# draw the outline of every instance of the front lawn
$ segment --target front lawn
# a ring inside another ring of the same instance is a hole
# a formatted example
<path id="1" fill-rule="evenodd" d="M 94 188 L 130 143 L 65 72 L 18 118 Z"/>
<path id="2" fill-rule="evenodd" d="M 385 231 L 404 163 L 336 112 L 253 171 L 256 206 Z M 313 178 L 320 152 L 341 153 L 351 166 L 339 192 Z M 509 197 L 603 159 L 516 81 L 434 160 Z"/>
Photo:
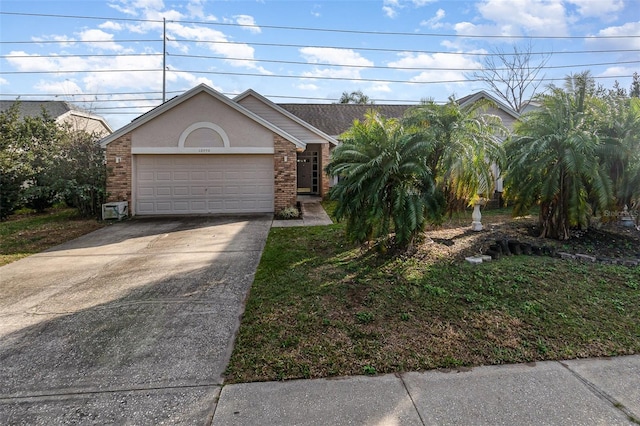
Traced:
<path id="1" fill-rule="evenodd" d="M 104 226 L 104 223 L 100 223 L 95 219 L 85 219 L 77 217 L 75 209 L 61 208 L 39 214 L 31 213 L 13 215 L 6 221 L 0 222 L 0 266 L 10 263 L 19 259 L 42 251 L 54 246 L 76 238 Z"/>
<path id="2" fill-rule="evenodd" d="M 227 373 L 228 383 L 382 373 L 586 357 L 622 355 L 640 352 L 640 268 L 582 263 L 538 256 L 513 256 L 476 266 L 464 263 L 452 250 L 478 235 L 491 235 L 491 231 L 470 235 L 456 225 L 440 231 L 449 237 L 424 246 L 411 256 L 393 257 L 365 250 L 345 242 L 343 226 L 272 229 L 249 297 Z"/>

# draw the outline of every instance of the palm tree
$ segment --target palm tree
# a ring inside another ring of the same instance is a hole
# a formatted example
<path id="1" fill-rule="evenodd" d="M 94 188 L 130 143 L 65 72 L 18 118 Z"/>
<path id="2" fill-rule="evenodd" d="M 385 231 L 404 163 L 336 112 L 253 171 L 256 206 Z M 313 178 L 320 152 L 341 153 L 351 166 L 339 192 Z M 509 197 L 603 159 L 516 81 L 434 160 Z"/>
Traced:
<path id="1" fill-rule="evenodd" d="M 541 107 L 524 116 L 516 126 L 516 136 L 506 144 L 508 163 L 506 178 L 507 190 L 514 202 L 514 215 L 527 214 L 533 205 L 540 204 L 539 214 L 540 236 L 568 240 L 570 227 L 587 226 L 592 204 L 604 210 L 613 197 L 610 178 L 599 163 L 598 151 L 601 147 L 601 141 L 597 133 L 592 108 L 592 99 L 589 95 L 591 83 L 587 72 L 567 78 L 567 91 L 551 86 L 550 93 L 538 97 Z"/>
<path id="2" fill-rule="evenodd" d="M 633 200 L 640 199 L 640 100 L 636 98 L 628 98 L 624 96 L 617 96 L 610 94 L 601 103 L 598 131 L 603 142 L 599 155 L 612 181 L 617 208 L 621 209 L 632 204 Z"/>
<path id="3" fill-rule="evenodd" d="M 341 180 L 331 189 L 330 196 L 338 202 L 335 214 L 338 220 L 346 219 L 346 232 L 354 240 L 360 242 L 371 241 L 378 238 L 387 239 L 391 230 L 395 231 L 395 243 L 401 247 L 409 248 L 423 229 L 429 212 L 433 210 L 433 179 L 424 159 L 424 154 L 429 145 L 406 133 L 398 120 L 385 118 L 371 110 L 362 122 L 356 120 L 351 129 L 343 135 L 343 143 L 332 152 L 332 160 L 325 170 L 332 176 L 338 176 Z"/>
<path id="4" fill-rule="evenodd" d="M 447 205 L 450 212 L 458 200 L 470 203 L 476 200 L 479 195 L 488 197 L 492 194 L 496 177 L 492 170 L 492 163 L 502 167 L 504 160 L 502 141 L 508 133 L 499 117 L 485 113 L 486 109 L 493 104 L 489 102 L 481 101 L 462 108 L 453 98 L 450 102 L 444 105 L 438 105 L 430 100 L 423 101 L 420 105 L 407 111 L 404 120 L 407 130 L 429 145 L 427 162 L 438 188 L 447 198 Z"/>
<path id="5" fill-rule="evenodd" d="M 366 95 L 360 90 L 356 91 L 348 92 L 343 92 L 340 99 L 339 99 L 338 103 L 343 104 L 373 104 L 374 102 Z"/>

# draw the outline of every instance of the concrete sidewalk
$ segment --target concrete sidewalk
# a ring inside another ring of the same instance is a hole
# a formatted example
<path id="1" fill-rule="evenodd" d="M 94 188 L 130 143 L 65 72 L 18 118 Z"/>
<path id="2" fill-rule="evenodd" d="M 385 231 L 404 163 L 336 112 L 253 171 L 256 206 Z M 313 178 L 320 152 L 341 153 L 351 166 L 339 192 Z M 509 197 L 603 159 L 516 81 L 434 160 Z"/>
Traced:
<path id="1" fill-rule="evenodd" d="M 434 371 L 370 377 L 364 376 L 330 379 L 302 380 L 224 385 L 213 418 L 213 425 L 435 425 L 640 425 L 640 355 L 623 357 L 480 367 L 464 371 Z"/>
<path id="2" fill-rule="evenodd" d="M 285 220 L 274 220 L 272 223 L 272 227 L 287 227 L 310 226 L 320 226 L 333 224 L 333 222 L 327 214 L 322 206 L 318 197 L 313 197 L 303 196 L 298 198 L 301 207 L 302 215 L 301 219 Z"/>

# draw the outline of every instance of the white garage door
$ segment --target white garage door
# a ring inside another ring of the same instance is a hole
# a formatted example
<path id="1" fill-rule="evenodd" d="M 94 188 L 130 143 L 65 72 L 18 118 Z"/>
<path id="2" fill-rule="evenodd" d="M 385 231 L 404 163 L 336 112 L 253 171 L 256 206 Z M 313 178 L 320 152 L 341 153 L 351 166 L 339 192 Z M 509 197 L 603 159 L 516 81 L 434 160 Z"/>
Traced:
<path id="1" fill-rule="evenodd" d="M 274 172 L 272 155 L 136 155 L 136 166 L 135 215 L 185 214 L 274 212 Z"/>

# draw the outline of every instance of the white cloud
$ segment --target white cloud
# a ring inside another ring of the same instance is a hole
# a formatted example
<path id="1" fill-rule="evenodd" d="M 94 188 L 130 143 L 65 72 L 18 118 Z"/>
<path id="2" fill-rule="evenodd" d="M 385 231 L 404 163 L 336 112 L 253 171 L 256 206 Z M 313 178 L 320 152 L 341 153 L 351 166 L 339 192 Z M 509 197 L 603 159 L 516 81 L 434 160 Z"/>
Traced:
<path id="1" fill-rule="evenodd" d="M 122 13 L 133 16 L 140 16 L 141 11 L 143 15 L 145 11 L 152 10 L 160 10 L 164 8 L 164 4 L 163 0 L 116 0 L 109 3 L 108 2 L 108 6 Z"/>
<path id="2" fill-rule="evenodd" d="M 391 93 L 392 91 L 391 87 L 386 83 L 377 83 L 368 88 L 367 91 L 368 91 L 379 93 Z"/>
<path id="3" fill-rule="evenodd" d="M 320 88 L 318 86 L 314 84 L 305 83 L 303 84 L 298 84 L 294 86 L 297 89 L 307 91 L 316 91 Z"/>
<path id="4" fill-rule="evenodd" d="M 568 30 L 565 9 L 561 0 L 485 0 L 477 4 L 477 8 L 482 18 L 491 22 L 487 24 L 467 22 L 460 22 L 453 27 L 458 34 L 479 35 L 529 35 L 562 36 L 568 34 Z"/>
<path id="5" fill-rule="evenodd" d="M 116 31 L 121 31 L 124 27 L 119 23 L 111 21 L 107 21 L 97 26 L 101 29 Z"/>
<path id="6" fill-rule="evenodd" d="M 425 26 L 432 29 L 437 29 L 442 27 L 445 25 L 440 21 L 445 17 L 446 13 L 443 9 L 438 9 L 435 15 L 431 18 L 427 20 L 423 20 L 420 24 L 420 26 Z"/>
<path id="7" fill-rule="evenodd" d="M 124 47 L 118 44 L 113 41 L 114 36 L 99 29 L 89 29 L 81 32 L 77 34 L 80 40 L 86 43 L 86 45 L 95 48 L 103 50 L 111 50 L 117 52 L 123 51 Z"/>
<path id="8" fill-rule="evenodd" d="M 383 5 L 382 9 L 386 16 L 393 19 L 397 16 L 397 11 L 400 7 L 401 9 L 400 1 L 398 0 L 383 0 Z"/>
<path id="9" fill-rule="evenodd" d="M 365 67 L 374 65 L 373 62 L 363 57 L 358 53 L 350 49 L 330 48 L 306 47 L 299 50 L 302 57 L 310 63 L 327 63 L 339 65 L 355 65 Z"/>
<path id="10" fill-rule="evenodd" d="M 619 26 L 614 26 L 605 28 L 599 31 L 595 36 L 603 36 L 608 37 L 615 36 L 621 38 L 599 38 L 592 36 L 586 37 L 586 42 L 592 47 L 596 47 L 602 49 L 633 49 L 640 50 L 640 37 L 637 36 L 640 34 L 640 21 L 635 22 L 629 22 Z"/>
<path id="11" fill-rule="evenodd" d="M 137 91 L 144 90 L 159 90 L 162 86 L 162 56 L 141 55 L 139 56 L 120 56 L 113 58 L 105 58 L 103 63 L 94 69 L 103 68 L 101 69 L 124 70 L 119 72 L 91 72 L 84 74 L 82 80 L 87 92 L 97 92 L 107 87 L 111 89 L 131 88 Z M 149 70 L 147 71 L 125 71 L 127 70 Z"/>
<path id="12" fill-rule="evenodd" d="M 249 44 L 239 43 L 230 43 L 228 37 L 223 33 L 215 29 L 203 27 L 187 26 L 176 23 L 168 23 L 167 28 L 170 39 L 183 39 L 200 41 L 199 45 L 203 46 L 215 53 L 219 54 L 228 58 L 227 63 L 236 67 L 243 67 L 256 70 L 264 74 L 271 74 L 269 71 L 253 62 L 255 50 Z M 180 42 L 170 42 L 172 46 L 180 47 Z M 241 59 L 236 61 L 232 58 Z"/>
<path id="13" fill-rule="evenodd" d="M 7 80 L 1 77 L 0 78 L 0 85 L 7 85 L 10 83 Z"/>
<path id="14" fill-rule="evenodd" d="M 438 0 L 411 0 L 414 6 L 417 7 L 423 7 L 427 5 L 436 1 Z"/>
<path id="15" fill-rule="evenodd" d="M 205 0 L 190 0 L 186 7 L 188 12 L 191 17 L 202 19 L 208 21 L 217 21 L 218 19 L 213 15 L 205 15 L 204 10 L 204 6 Z"/>
<path id="16" fill-rule="evenodd" d="M 261 28 L 255 25 L 255 21 L 253 17 L 249 15 L 236 15 L 235 17 L 236 23 L 240 25 L 251 32 L 257 34 L 261 33 Z"/>
<path id="17" fill-rule="evenodd" d="M 420 8 L 425 6 L 438 0 L 383 0 L 383 5 L 382 9 L 385 15 L 390 18 L 394 18 L 397 17 L 399 10 L 409 7 Z"/>
<path id="18" fill-rule="evenodd" d="M 310 71 L 306 71 L 301 74 L 305 77 L 322 78 L 332 78 L 360 80 L 360 71 L 356 69 L 338 68 L 315 68 Z"/>
<path id="19" fill-rule="evenodd" d="M 36 37 L 32 37 L 32 41 L 36 42 L 47 41 L 56 41 L 60 42 L 60 47 L 68 47 L 74 45 L 76 41 L 75 39 L 69 36 L 65 35 L 47 35 L 49 36 Z"/>
<path id="20" fill-rule="evenodd" d="M 622 11 L 624 8 L 624 0 L 569 0 L 567 2 L 576 6 L 579 14 L 584 17 L 598 17 L 605 21 L 615 20 L 615 13 Z"/>
<path id="21" fill-rule="evenodd" d="M 41 80 L 36 84 L 34 86 L 35 89 L 44 93 L 48 93 L 63 96 L 71 96 L 83 93 L 83 89 L 78 85 L 76 81 L 68 79 L 62 80 L 52 81 L 48 80 Z M 87 100 L 86 98 L 81 100 Z"/>
<path id="22" fill-rule="evenodd" d="M 630 67 L 620 66 L 608 67 L 604 72 L 597 74 L 597 76 L 606 77 L 613 77 L 624 76 L 630 79 L 634 72 L 637 72 L 637 70 Z"/>
<path id="23" fill-rule="evenodd" d="M 389 67 L 404 68 L 429 68 L 428 70 L 420 71 L 419 74 L 411 78 L 410 81 L 415 82 L 439 82 L 465 80 L 465 71 L 481 68 L 481 64 L 464 55 L 441 53 L 431 54 L 424 54 L 402 53 L 399 60 L 388 64 Z M 420 70 L 400 70 L 407 72 L 415 72 Z"/>

